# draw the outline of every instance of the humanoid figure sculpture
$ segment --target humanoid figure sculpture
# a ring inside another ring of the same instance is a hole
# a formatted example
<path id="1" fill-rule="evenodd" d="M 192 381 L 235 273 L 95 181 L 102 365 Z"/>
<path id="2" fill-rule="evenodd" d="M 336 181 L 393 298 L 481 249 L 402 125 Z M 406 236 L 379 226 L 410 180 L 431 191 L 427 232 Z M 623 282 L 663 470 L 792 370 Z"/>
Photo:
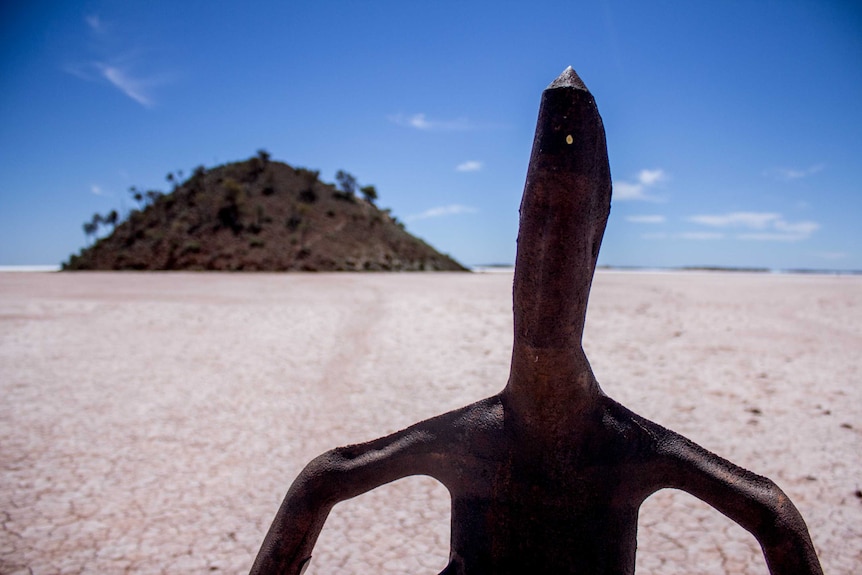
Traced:
<path id="1" fill-rule="evenodd" d="M 607 397 L 597 383 L 581 345 L 589 291 L 610 207 L 611 183 L 604 129 L 594 99 L 575 72 L 569 67 L 543 93 L 521 208 L 514 285 L 514 340 L 509 381 L 499 394 L 368 443 L 334 449 L 311 461 L 292 484 L 259 552 L 251 574 L 298 574 L 308 565 L 314 544 L 333 505 L 405 476 L 425 474 L 445 484 L 452 498 L 449 564 L 440 575 L 575 574 L 633 574 L 635 567 L 638 508 L 649 495 L 662 488 L 678 488 L 698 497 L 752 533 L 760 543 L 771 575 L 823 573 L 802 517 L 786 495 L 772 481 L 738 467 L 677 434 L 639 416 Z"/>

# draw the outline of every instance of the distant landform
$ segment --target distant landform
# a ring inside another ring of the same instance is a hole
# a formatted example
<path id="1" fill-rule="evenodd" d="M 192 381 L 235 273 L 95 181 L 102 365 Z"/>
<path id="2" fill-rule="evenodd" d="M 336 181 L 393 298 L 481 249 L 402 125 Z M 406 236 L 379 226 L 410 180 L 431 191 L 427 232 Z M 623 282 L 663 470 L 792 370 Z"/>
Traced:
<path id="1" fill-rule="evenodd" d="M 267 152 L 261 151 L 253 158 L 208 169 L 199 166 L 187 180 L 169 173 L 167 180 L 173 184 L 172 192 L 129 190 L 138 205 L 122 222 L 116 212 L 105 215 L 96 214 L 92 221 L 84 224 L 84 231 L 95 241 L 62 265 L 62 270 L 210 270 L 249 271 L 467 271 L 463 265 L 407 232 L 390 211 L 376 207 L 377 192 L 373 186 L 358 187 L 355 177 L 342 171 L 337 174 L 339 186 L 321 182 L 319 172 L 271 160 Z M 99 227 L 108 226 L 111 232 L 97 239 Z"/>

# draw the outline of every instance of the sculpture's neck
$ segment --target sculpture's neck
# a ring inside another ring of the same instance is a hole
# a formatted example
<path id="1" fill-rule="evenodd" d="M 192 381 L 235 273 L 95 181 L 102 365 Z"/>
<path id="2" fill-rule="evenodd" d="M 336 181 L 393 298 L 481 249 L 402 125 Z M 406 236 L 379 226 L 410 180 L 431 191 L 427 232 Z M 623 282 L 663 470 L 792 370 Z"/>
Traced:
<path id="1" fill-rule="evenodd" d="M 567 413 L 585 408 L 599 396 L 600 392 L 581 346 L 588 298 L 599 249 L 610 207 L 611 183 L 603 125 L 592 96 L 574 72 L 568 68 L 543 94 L 522 204 L 513 291 L 514 307 L 514 341 L 511 371 L 506 393 L 512 403 L 525 409 L 545 411 L 552 405 Z"/>

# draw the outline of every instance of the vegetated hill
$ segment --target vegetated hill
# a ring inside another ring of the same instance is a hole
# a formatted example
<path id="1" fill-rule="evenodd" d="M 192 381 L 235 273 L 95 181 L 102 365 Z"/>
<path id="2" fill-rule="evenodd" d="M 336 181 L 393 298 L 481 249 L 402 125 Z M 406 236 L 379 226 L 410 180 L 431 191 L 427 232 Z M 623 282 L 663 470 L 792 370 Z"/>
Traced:
<path id="1" fill-rule="evenodd" d="M 355 187 L 355 178 L 346 191 L 320 181 L 317 172 L 272 161 L 264 151 L 246 161 L 228 164 L 209 170 L 199 167 L 189 179 L 178 185 L 168 194 L 132 192 L 143 208 L 131 212 L 125 221 L 116 224 L 116 212 L 109 219 L 96 216 L 87 233 L 93 233 L 100 223 L 113 226 L 113 232 L 72 257 L 62 267 L 67 270 L 141 270 L 364 271 L 464 271 L 462 265 L 405 231 L 404 226 L 385 210 L 378 209 L 373 203 L 374 189 L 370 188 L 372 200 L 359 198 L 349 188 Z"/>

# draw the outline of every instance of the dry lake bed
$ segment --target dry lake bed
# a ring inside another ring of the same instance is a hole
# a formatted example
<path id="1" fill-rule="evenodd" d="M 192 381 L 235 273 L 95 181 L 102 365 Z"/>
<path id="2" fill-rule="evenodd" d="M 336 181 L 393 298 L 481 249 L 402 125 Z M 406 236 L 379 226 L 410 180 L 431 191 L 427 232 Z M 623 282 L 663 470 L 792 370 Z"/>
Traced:
<path id="1" fill-rule="evenodd" d="M 306 462 L 331 447 L 371 439 L 498 392 L 506 383 L 511 341 L 511 274 L 0 273 L 0 570 L 1 574 L 246 573 L 285 491 Z M 682 272 L 648 273 L 600 271 L 595 278 L 584 345 L 604 391 L 631 409 L 778 483 L 802 511 L 826 573 L 850 575 L 862 562 L 862 276 Z M 308 574 L 436 574 L 447 564 L 449 504 L 447 490 L 430 479 L 414 476 L 336 506 L 322 534 Z M 663 490 L 649 499 L 641 509 L 637 566 L 640 574 L 767 574 L 757 543 L 749 534 L 688 494 Z"/>

